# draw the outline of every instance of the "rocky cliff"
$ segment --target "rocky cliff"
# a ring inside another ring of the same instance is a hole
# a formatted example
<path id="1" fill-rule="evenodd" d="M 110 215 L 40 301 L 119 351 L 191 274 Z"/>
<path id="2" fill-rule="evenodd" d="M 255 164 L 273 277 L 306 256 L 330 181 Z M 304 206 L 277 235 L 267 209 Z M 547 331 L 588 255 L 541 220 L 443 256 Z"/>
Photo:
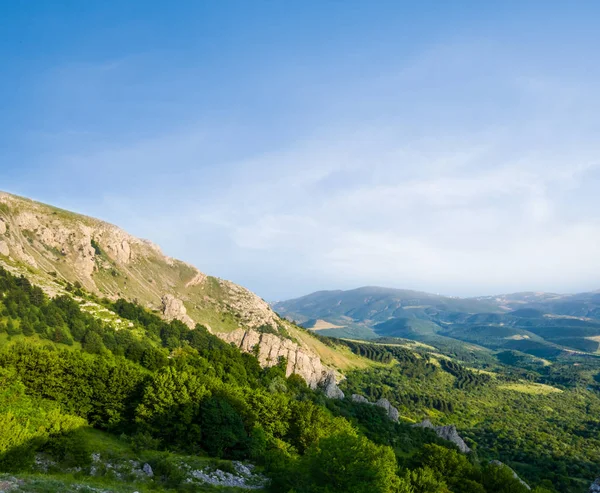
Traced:
<path id="1" fill-rule="evenodd" d="M 471 450 L 458 433 L 454 425 L 440 426 L 434 426 L 427 418 L 424 421 L 413 426 L 433 429 L 437 435 L 441 438 L 451 442 L 455 444 L 459 449 L 462 453 L 467 453 L 471 452 Z"/>
<path id="2" fill-rule="evenodd" d="M 206 275 L 190 264 L 169 257 L 163 254 L 159 247 L 146 240 L 138 239 L 117 227 L 96 219 L 76 214 L 12 195 L 0 191 L 0 265 L 16 273 L 24 273 L 51 295 L 63 291 L 67 283 L 78 285 L 99 296 L 111 299 L 123 298 L 137 302 L 169 319 L 179 319 L 192 328 L 199 322 L 215 334 L 247 351 L 257 349 L 259 359 L 263 365 L 275 365 L 281 356 L 288 359 L 288 373 L 298 373 L 314 386 L 328 373 L 328 364 L 343 369 L 352 365 L 350 357 L 332 358 L 329 350 L 319 354 L 324 345 L 293 334 L 299 329 L 276 315 L 265 301 L 246 289 L 231 282 Z"/>

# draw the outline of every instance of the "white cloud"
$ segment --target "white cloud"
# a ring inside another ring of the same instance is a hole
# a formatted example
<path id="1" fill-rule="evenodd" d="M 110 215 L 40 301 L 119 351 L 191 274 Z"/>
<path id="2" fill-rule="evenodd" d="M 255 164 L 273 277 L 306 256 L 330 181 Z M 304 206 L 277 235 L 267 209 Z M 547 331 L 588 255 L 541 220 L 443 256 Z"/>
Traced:
<path id="1" fill-rule="evenodd" d="M 233 127 L 218 122 L 166 127 L 160 135 L 98 152 L 78 150 L 56 159 L 63 171 L 53 178 L 91 188 L 90 181 L 105 190 L 104 201 L 90 210 L 163 245 L 167 252 L 197 264 L 203 270 L 239 281 L 269 298 L 281 298 L 317 289 L 379 284 L 457 294 L 480 294 L 517 290 L 568 291 L 598 287 L 600 227 L 597 217 L 600 197 L 581 192 L 596 178 L 600 152 L 595 125 L 599 98 L 584 84 L 555 74 L 537 73 L 525 63 L 514 63 L 497 47 L 452 46 L 437 48 L 387 76 L 374 76 L 370 84 L 341 91 L 343 101 L 332 91 L 333 108 L 345 105 L 350 116 L 342 122 L 319 115 L 303 115 L 313 131 L 274 143 L 271 151 L 243 151 L 244 131 L 257 132 L 251 121 Z M 357 101 L 368 108 L 351 113 Z"/>

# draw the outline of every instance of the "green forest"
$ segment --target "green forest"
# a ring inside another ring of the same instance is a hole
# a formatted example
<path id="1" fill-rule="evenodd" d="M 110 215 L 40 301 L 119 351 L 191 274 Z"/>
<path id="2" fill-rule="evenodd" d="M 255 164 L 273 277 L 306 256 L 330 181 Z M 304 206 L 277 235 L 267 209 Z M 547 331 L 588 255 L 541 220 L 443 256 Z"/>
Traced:
<path id="1" fill-rule="evenodd" d="M 436 359 L 401 348 L 350 344 L 351 350 L 374 361 L 372 368 L 349 373 L 342 387 L 347 397 L 342 400 L 328 400 L 320 389 L 310 389 L 301 377 L 285 374 L 286 360 L 271 368 L 262 368 L 255 357 L 223 342 L 199 324 L 193 331 L 179 321 L 167 322 L 145 308 L 126 301 L 100 300 L 77 286 L 67 285 L 69 293 L 51 298 L 25 278 L 0 269 L 0 472 L 34 474 L 42 456 L 51 464 L 50 473 L 85 476 L 101 443 L 111 443 L 119 450 L 132 451 L 152 466 L 154 477 L 139 486 L 138 491 L 200 491 L 181 476 L 180 456 L 226 464 L 229 460 L 250 461 L 267 479 L 267 491 L 290 493 L 440 493 L 506 493 L 530 491 L 507 468 L 489 462 L 498 459 L 513 468 L 537 492 L 582 492 L 598 473 L 600 402 L 591 372 L 574 375 L 559 371 L 554 374 L 535 368 L 516 370 L 514 374 L 470 368 L 453 361 Z M 440 424 L 455 424 L 474 452 L 464 455 L 451 443 L 438 438 L 433 430 L 411 426 L 426 417 Z M 400 409 L 401 422 L 390 421 L 380 407 L 353 402 L 348 396 L 357 392 L 372 401 L 384 396 Z M 128 324 L 118 330 L 82 308 L 90 299 Z"/>

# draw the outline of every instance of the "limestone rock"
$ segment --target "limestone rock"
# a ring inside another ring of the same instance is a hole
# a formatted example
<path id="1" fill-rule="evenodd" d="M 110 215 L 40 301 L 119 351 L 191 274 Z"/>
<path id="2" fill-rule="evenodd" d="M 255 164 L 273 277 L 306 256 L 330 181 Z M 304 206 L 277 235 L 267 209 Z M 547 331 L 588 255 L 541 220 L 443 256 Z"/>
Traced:
<path id="1" fill-rule="evenodd" d="M 506 468 L 511 471 L 512 474 L 514 478 L 518 480 L 523 486 L 529 490 L 531 489 L 529 485 L 522 480 L 513 469 L 508 466 L 500 461 L 496 460 L 493 460 L 488 463 L 491 465 L 498 467 Z M 592 491 L 600 491 L 600 489 L 598 490 L 589 490 Z"/>
<path id="2" fill-rule="evenodd" d="M 331 399 L 343 399 L 345 396 L 342 390 L 338 387 L 334 373 L 330 371 L 325 378 L 322 383 L 323 390 L 326 396 Z"/>
<path id="3" fill-rule="evenodd" d="M 194 321 L 187 315 L 187 311 L 184 305 L 183 301 L 170 294 L 165 294 L 162 298 L 162 312 L 165 318 L 169 320 L 173 320 L 176 319 L 181 321 L 191 328 L 195 327 Z"/>
<path id="4" fill-rule="evenodd" d="M 589 493 L 599 493 L 600 491 L 600 478 L 597 478 L 591 486 L 590 485 Z"/>
<path id="5" fill-rule="evenodd" d="M 273 311 L 268 303 L 255 294 L 249 291 L 244 288 L 229 281 L 221 280 L 220 282 L 221 286 L 224 290 L 229 301 L 230 308 L 239 313 L 243 316 L 242 320 L 247 327 L 254 328 L 258 328 L 262 326 L 267 325 L 276 329 L 278 328 L 278 317 Z"/>
<path id="6" fill-rule="evenodd" d="M 418 424 L 413 425 L 413 426 L 433 429 L 440 438 L 444 439 L 453 443 L 458 447 L 461 452 L 465 453 L 469 453 L 471 450 L 460 436 L 457 431 L 455 425 L 441 426 L 433 426 L 430 420 L 426 419 L 424 421 Z"/>
<path id="7" fill-rule="evenodd" d="M 216 333 L 220 338 L 238 347 L 245 352 L 256 352 L 259 363 L 263 366 L 272 366 L 278 364 L 280 356 L 287 358 L 286 377 L 294 373 L 301 376 L 311 388 L 315 388 L 328 375 L 328 370 L 322 363 L 319 357 L 313 354 L 309 350 L 290 340 L 279 337 L 275 334 L 261 333 L 255 330 L 238 329 L 228 333 Z"/>
<path id="8" fill-rule="evenodd" d="M 389 419 L 397 423 L 399 419 L 399 414 L 398 409 L 393 406 L 387 399 L 381 397 L 375 404 L 375 405 L 384 409 L 387 414 Z"/>
<path id="9" fill-rule="evenodd" d="M 380 407 L 385 410 L 387 417 L 391 420 L 395 422 L 399 422 L 399 413 L 398 409 L 393 406 L 386 398 L 379 399 L 376 403 L 372 403 L 367 400 L 364 396 L 357 394 L 353 394 L 351 397 L 352 401 L 356 403 L 366 404 L 373 405 Z"/>
<path id="10" fill-rule="evenodd" d="M 7 227 L 5 222 L 3 221 L 5 220 L 0 219 L 0 235 L 2 235 L 6 234 L 7 230 Z"/>
<path id="11" fill-rule="evenodd" d="M 438 436 L 453 443 L 458 447 L 461 452 L 466 453 L 470 452 L 470 448 L 466 444 L 462 438 L 458 433 L 454 425 L 450 425 L 446 426 L 441 426 L 434 428 Z"/>
<path id="12" fill-rule="evenodd" d="M 9 256 L 10 252 L 10 250 L 6 241 L 0 241 L 0 255 L 7 256 Z"/>

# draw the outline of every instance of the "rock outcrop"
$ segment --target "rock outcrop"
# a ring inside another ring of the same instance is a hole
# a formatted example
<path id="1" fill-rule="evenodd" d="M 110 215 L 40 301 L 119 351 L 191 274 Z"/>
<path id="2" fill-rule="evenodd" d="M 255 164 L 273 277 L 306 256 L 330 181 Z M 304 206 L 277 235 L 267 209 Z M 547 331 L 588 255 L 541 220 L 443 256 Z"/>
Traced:
<path id="1" fill-rule="evenodd" d="M 398 409 L 393 406 L 386 398 L 380 398 L 377 402 L 373 403 L 369 402 L 365 397 L 358 394 L 352 394 L 351 398 L 353 402 L 358 403 L 364 404 L 373 405 L 380 407 L 385 410 L 387 417 L 391 420 L 395 422 L 399 422 L 399 413 Z"/>
<path id="2" fill-rule="evenodd" d="M 589 492 L 590 493 L 600 493 L 600 477 L 599 478 L 598 477 L 590 487 Z"/>
<path id="3" fill-rule="evenodd" d="M 334 373 L 330 372 L 323 380 L 322 384 L 323 391 L 328 398 L 333 399 L 343 399 L 345 396 L 342 390 L 338 387 Z"/>
<path id="4" fill-rule="evenodd" d="M 429 428 L 435 431 L 437 435 L 441 438 L 454 443 L 458 447 L 461 452 L 465 453 L 469 453 L 471 450 L 460 436 L 457 431 L 455 425 L 439 426 L 434 426 L 430 420 L 426 419 L 422 422 L 412 426 L 418 427 Z"/>
<path id="5" fill-rule="evenodd" d="M 324 380 L 330 370 L 322 364 L 320 358 L 295 342 L 269 333 L 261 333 L 255 330 L 247 330 L 239 329 L 229 333 L 218 334 L 222 339 L 235 345 L 245 352 L 256 352 L 258 360 L 262 366 L 272 366 L 278 363 L 282 357 L 287 359 L 286 376 L 295 373 L 303 377 L 311 388 L 316 388 L 318 384 Z"/>
<path id="6" fill-rule="evenodd" d="M 172 320 L 174 319 L 179 320 L 187 325 L 191 328 L 195 328 L 195 323 L 187 314 L 187 310 L 184 305 L 183 301 L 170 294 L 167 294 L 162 297 L 162 312 L 164 317 L 168 320 Z"/>
<path id="7" fill-rule="evenodd" d="M 386 412 L 389 419 L 397 423 L 399 419 L 399 413 L 398 409 L 391 405 L 391 404 L 386 398 L 381 398 L 374 404 L 377 406 L 383 408 Z"/>
<path id="8" fill-rule="evenodd" d="M 511 468 L 505 464 L 500 461 L 496 460 L 493 460 L 488 463 L 491 465 L 508 469 L 512 474 L 514 478 L 520 482 L 523 486 L 529 490 L 531 489 L 529 485 L 519 477 L 517 473 Z"/>
<path id="9" fill-rule="evenodd" d="M 367 404 L 371 404 L 364 396 L 357 394 L 353 394 L 352 393 L 351 400 L 356 403 Z"/>

